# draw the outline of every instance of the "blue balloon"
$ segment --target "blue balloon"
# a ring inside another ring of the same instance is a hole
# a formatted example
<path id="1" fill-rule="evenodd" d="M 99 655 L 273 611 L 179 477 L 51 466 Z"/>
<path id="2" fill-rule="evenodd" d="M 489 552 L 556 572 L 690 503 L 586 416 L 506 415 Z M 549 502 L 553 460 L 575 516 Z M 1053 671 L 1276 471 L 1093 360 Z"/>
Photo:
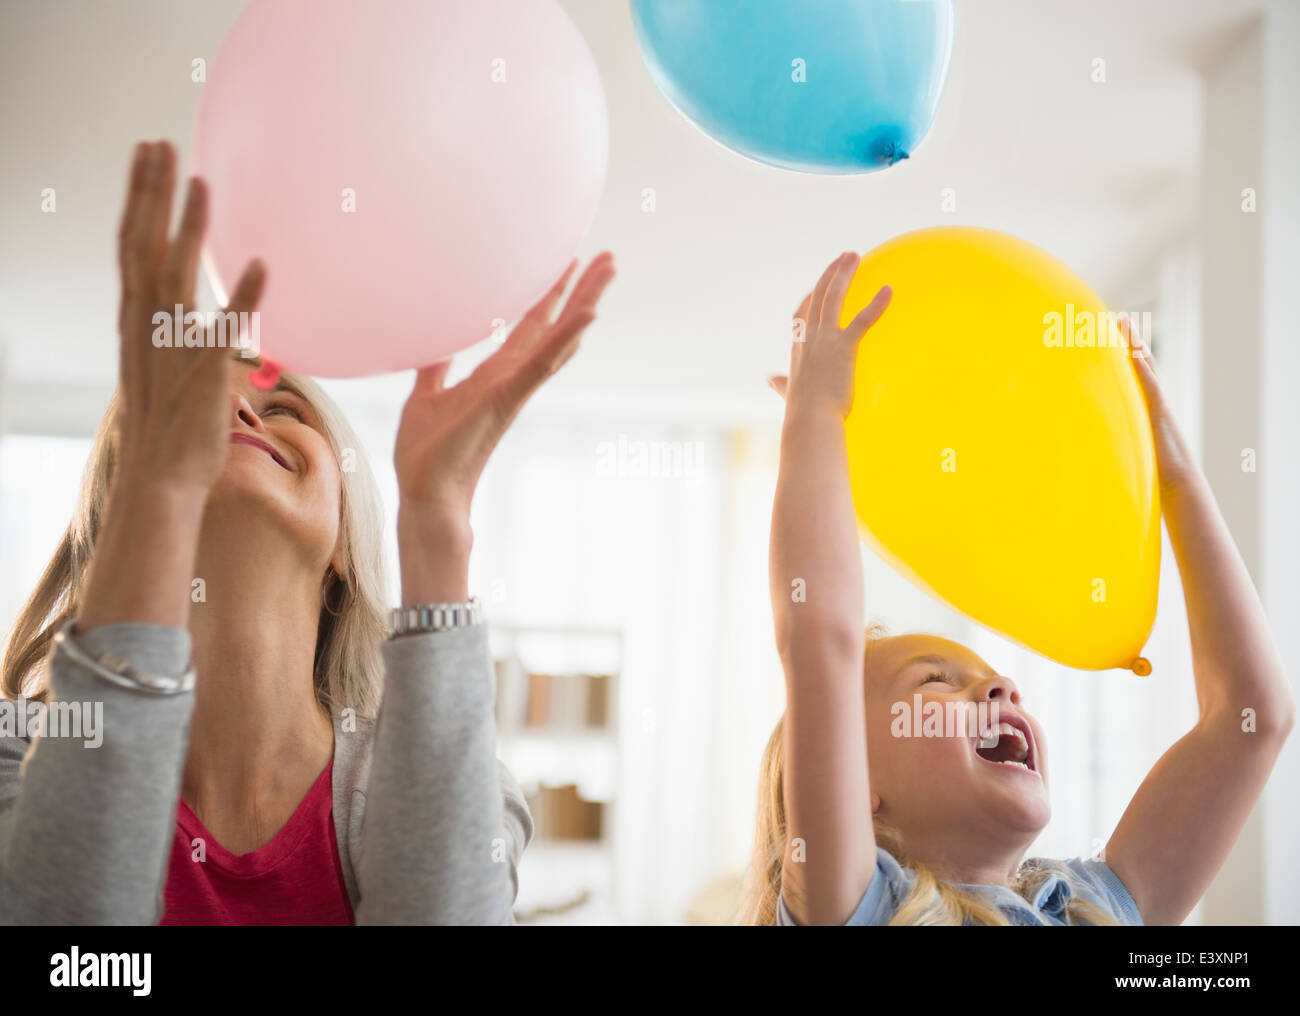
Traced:
<path id="1" fill-rule="evenodd" d="M 680 112 L 718 142 L 757 161 L 793 170 L 838 174 L 874 172 L 910 156 L 932 125 L 948 74 L 955 31 L 955 0 L 631 0 L 632 17 L 643 55 L 657 86 Z"/>

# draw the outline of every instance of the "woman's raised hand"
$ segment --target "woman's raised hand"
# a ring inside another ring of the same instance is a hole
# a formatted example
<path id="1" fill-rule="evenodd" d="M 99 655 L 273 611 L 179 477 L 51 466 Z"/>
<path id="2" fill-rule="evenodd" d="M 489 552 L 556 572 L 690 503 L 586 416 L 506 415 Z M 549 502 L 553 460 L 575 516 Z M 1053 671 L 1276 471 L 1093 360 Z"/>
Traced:
<path id="1" fill-rule="evenodd" d="M 595 319 L 597 303 L 615 273 L 612 254 L 604 251 L 588 265 L 558 316 L 554 314 L 578 262 L 574 262 L 550 291 L 524 316 L 500 348 L 456 386 L 443 386 L 450 360 L 419 370 L 399 424 L 394 458 L 399 487 L 399 541 L 404 601 L 463 600 L 470 541 L 469 512 L 475 487 L 491 453 L 528 398 L 572 356 L 586 327 Z"/>
<path id="2" fill-rule="evenodd" d="M 177 237 L 168 241 L 176 158 L 170 143 L 137 145 L 119 235 L 119 257 L 122 287 L 120 311 L 120 457 L 77 620 L 79 633 L 116 622 L 150 623 L 182 628 L 187 625 L 201 519 L 210 489 L 220 475 L 228 453 L 231 419 L 230 348 L 208 345 L 175 348 L 175 336 L 184 332 L 184 314 L 193 304 L 199 254 L 207 216 L 207 195 L 201 179 L 191 180 Z M 263 286 L 263 270 L 255 262 L 239 280 L 228 312 L 253 312 Z M 154 344 L 158 311 L 171 328 L 172 346 Z M 182 308 L 180 321 L 175 320 L 177 304 Z"/>
<path id="3" fill-rule="evenodd" d="M 168 240 L 176 175 L 176 154 L 169 142 L 141 143 L 135 148 L 126 203 L 119 232 L 119 258 L 122 287 L 119 319 L 122 471 L 136 481 L 167 484 L 205 493 L 221 473 L 230 444 L 229 346 L 158 347 L 152 339 L 161 326 L 155 315 L 163 313 L 174 336 L 183 335 L 185 320 L 174 320 L 178 305 L 183 315 L 193 309 L 200 252 L 207 220 L 208 198 L 204 182 L 196 176 L 190 180 L 176 237 Z M 235 288 L 227 313 L 253 313 L 262 292 L 265 271 L 256 260 L 248 266 Z M 227 344 L 237 341 L 235 335 L 227 335 Z"/>

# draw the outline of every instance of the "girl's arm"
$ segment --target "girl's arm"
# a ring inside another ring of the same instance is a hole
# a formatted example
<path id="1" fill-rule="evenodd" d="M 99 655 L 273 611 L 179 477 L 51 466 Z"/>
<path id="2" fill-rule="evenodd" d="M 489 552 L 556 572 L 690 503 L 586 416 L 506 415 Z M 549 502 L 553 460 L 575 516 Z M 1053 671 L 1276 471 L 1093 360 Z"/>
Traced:
<path id="1" fill-rule="evenodd" d="M 838 327 L 843 303 L 859 259 L 847 253 L 831 265 L 798 311 L 805 329 L 793 344 L 790 375 L 773 383 L 787 401 L 771 531 L 770 586 L 777 642 L 787 682 L 784 795 L 788 834 L 782 870 L 782 896 L 791 915 L 799 924 L 843 924 L 866 892 L 875 867 L 866 745 L 863 664 L 865 645 L 864 595 L 858 533 L 849 480 L 844 423 L 851 406 L 858 342 L 889 302 L 887 288 L 844 331 Z"/>
<path id="2" fill-rule="evenodd" d="M 391 638 L 385 645 L 386 683 L 376 731 L 358 876 L 361 899 L 358 924 L 512 923 L 516 864 L 532 831 L 531 818 L 496 759 L 491 661 L 484 627 Z M 459 385 L 443 387 L 449 361 L 420 370 L 400 422 L 394 454 L 399 487 L 398 536 L 403 603 L 465 602 L 471 544 L 470 509 L 475 487 L 493 449 L 530 395 L 575 352 L 581 335 L 595 316 L 596 304 L 614 274 L 612 255 L 602 254 L 587 268 L 557 320 L 551 321 L 573 269 L 523 318 L 504 345 Z"/>
<path id="3" fill-rule="evenodd" d="M 1107 845 L 1104 858 L 1128 888 L 1146 924 L 1181 924 L 1223 865 L 1262 791 L 1294 721 L 1295 705 L 1262 606 L 1203 473 L 1198 468 L 1163 399 L 1144 348 L 1134 361 L 1155 433 L 1163 512 L 1184 588 L 1199 714 L 1195 727 L 1163 755 L 1140 786 Z"/>

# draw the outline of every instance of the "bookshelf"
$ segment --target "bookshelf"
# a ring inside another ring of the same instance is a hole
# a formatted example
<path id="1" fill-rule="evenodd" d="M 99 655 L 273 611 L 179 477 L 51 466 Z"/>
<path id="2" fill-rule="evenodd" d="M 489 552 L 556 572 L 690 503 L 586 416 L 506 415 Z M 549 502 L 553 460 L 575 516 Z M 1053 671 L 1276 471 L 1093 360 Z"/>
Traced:
<path id="1" fill-rule="evenodd" d="M 521 860 L 515 914 L 520 924 L 613 924 L 614 839 L 618 770 L 618 691 L 624 651 L 622 631 L 610 629 L 493 625 L 490 634 L 496 682 L 495 714 L 500 757 L 522 787 L 535 823 L 535 836 Z"/>

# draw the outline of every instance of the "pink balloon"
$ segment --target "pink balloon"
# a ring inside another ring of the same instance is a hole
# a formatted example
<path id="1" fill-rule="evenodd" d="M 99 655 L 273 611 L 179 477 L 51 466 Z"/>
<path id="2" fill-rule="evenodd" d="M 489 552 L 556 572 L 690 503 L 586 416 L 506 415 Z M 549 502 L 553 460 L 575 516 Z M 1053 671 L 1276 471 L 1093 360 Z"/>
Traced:
<path id="1" fill-rule="evenodd" d="M 195 170 L 210 183 L 210 215 L 205 262 L 222 303 L 250 258 L 259 256 L 268 266 L 267 284 L 259 310 L 262 354 L 291 370 L 329 377 L 358 376 L 436 363 L 522 315 L 563 273 L 592 221 L 602 192 L 608 154 L 608 115 L 597 67 L 578 29 L 553 0 L 390 0 L 362 5 L 351 0 L 253 0 L 236 21 L 212 66 L 199 107 L 193 146 Z"/>

